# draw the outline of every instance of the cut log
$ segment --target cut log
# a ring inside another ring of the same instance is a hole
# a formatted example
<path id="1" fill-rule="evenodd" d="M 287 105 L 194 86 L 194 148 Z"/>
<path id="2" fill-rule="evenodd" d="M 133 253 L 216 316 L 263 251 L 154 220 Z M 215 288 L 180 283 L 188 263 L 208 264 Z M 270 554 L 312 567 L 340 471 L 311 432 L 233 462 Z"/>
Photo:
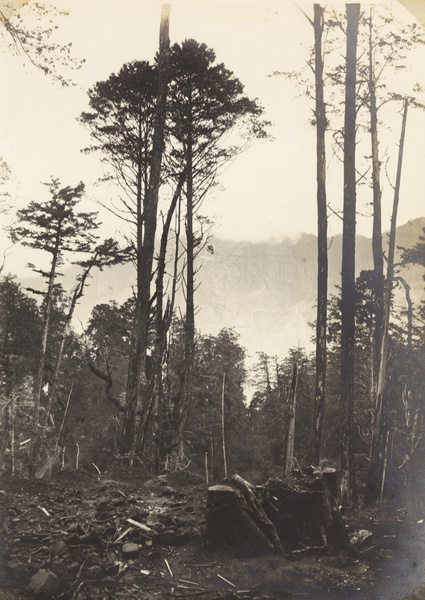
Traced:
<path id="1" fill-rule="evenodd" d="M 252 519 L 256 524 L 265 534 L 275 550 L 278 552 L 283 552 L 283 546 L 275 526 L 262 507 L 256 496 L 254 487 L 248 482 L 238 475 L 234 475 L 232 479 L 233 483 L 242 491 L 244 499 L 247 505 L 247 508 Z"/>

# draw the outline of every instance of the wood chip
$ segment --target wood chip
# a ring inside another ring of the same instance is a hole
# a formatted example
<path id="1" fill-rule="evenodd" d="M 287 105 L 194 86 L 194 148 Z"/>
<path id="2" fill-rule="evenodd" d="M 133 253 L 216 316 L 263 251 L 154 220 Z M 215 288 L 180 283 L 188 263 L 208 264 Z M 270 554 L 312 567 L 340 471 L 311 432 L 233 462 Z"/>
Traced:
<path id="1" fill-rule="evenodd" d="M 47 517 L 50 517 L 51 516 L 49 512 L 43 507 L 37 505 L 37 508 L 43 512 Z"/>

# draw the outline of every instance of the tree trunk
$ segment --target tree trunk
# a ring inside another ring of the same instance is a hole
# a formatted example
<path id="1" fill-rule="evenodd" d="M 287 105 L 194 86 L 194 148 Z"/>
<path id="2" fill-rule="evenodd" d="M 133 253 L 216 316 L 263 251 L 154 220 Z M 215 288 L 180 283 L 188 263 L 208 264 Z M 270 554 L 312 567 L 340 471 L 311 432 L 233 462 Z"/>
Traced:
<path id="1" fill-rule="evenodd" d="M 186 310 L 185 333 L 185 353 L 184 370 L 185 370 L 181 421 L 185 423 L 192 403 L 193 389 L 193 368 L 195 336 L 195 317 L 194 294 L 194 262 L 195 244 L 193 228 L 193 204 L 194 200 L 193 187 L 193 165 L 192 140 L 189 138 L 187 152 L 187 204 L 186 227 L 187 260 L 186 283 Z M 179 425 L 180 439 L 183 435 L 183 431 L 182 422 Z"/>
<path id="2" fill-rule="evenodd" d="M 146 353 L 148 345 L 148 334 L 150 303 L 150 287 L 154 250 L 157 215 L 158 198 L 164 142 L 164 135 L 166 112 L 166 103 L 168 87 L 168 76 L 170 52 L 169 45 L 169 19 L 170 5 L 164 4 L 162 10 L 160 30 L 158 78 L 158 90 L 156 102 L 152 153 L 149 183 L 145 198 L 143 215 L 144 227 L 144 239 L 140 243 L 142 214 L 138 214 L 138 242 L 141 246 L 138 255 L 138 293 L 133 337 L 130 355 L 126 396 L 126 407 L 124 419 L 121 449 L 122 454 L 129 455 L 131 464 L 134 455 L 136 439 L 136 423 L 140 400 L 142 394 L 146 405 L 148 401 L 148 387 L 146 377 Z M 144 412 L 142 416 L 142 427 L 148 418 L 148 407 L 141 405 Z"/>
<path id="3" fill-rule="evenodd" d="M 50 387 L 46 409 L 44 417 L 42 421 L 42 427 L 46 426 L 56 398 L 59 372 L 61 366 L 66 338 L 69 332 L 76 305 L 78 301 L 83 295 L 85 284 L 92 268 L 93 264 L 91 264 L 86 269 L 81 276 L 81 278 L 75 289 L 72 297 L 70 306 L 68 311 L 60 338 L 60 343 L 57 353 L 55 366 Z"/>
<path id="4" fill-rule="evenodd" d="M 225 373 L 223 373 L 222 391 L 221 406 L 221 418 L 222 440 L 223 461 L 224 469 L 224 479 L 228 479 L 227 460 L 226 452 L 225 431 Z"/>
<path id="5" fill-rule="evenodd" d="M 34 408 L 33 427 L 35 435 L 35 440 L 34 444 L 36 448 L 38 444 L 39 430 L 40 408 L 42 386 L 47 346 L 47 341 L 49 332 L 50 318 L 53 299 L 53 294 L 56 271 L 59 254 L 60 238 L 60 234 L 61 222 L 58 226 L 50 271 L 49 275 L 48 286 L 46 297 L 46 302 L 43 321 L 42 343 L 39 362 L 34 387 Z"/>
<path id="6" fill-rule="evenodd" d="M 326 111 L 324 98 L 322 39 L 324 24 L 324 10 L 320 5 L 314 4 L 315 67 L 316 113 L 317 159 L 317 208 L 318 230 L 318 264 L 317 297 L 316 348 L 316 383 L 313 416 L 313 437 L 310 452 L 310 463 L 319 465 L 320 459 L 325 403 L 325 396 L 327 361 L 327 292 L 328 270 L 327 241 L 327 210 L 326 187 L 326 161 L 325 134 L 327 126 Z"/>
<path id="7" fill-rule="evenodd" d="M 390 232 L 387 274 L 384 299 L 384 316 L 382 340 L 380 353 L 379 376 L 376 395 L 374 421 L 368 474 L 364 502 L 368 504 L 374 504 L 380 497 L 384 472 L 385 450 L 385 444 L 387 437 L 387 406 L 388 400 L 385 388 L 388 347 L 388 339 L 394 271 L 394 262 L 396 243 L 396 227 L 401 179 L 403 152 L 406 126 L 408 104 L 407 99 L 404 104 L 404 108 L 398 160 L 397 172 Z"/>
<path id="8" fill-rule="evenodd" d="M 291 472 L 292 468 L 294 448 L 295 434 L 295 424 L 296 402 L 296 396 L 298 380 L 298 364 L 294 362 L 288 409 L 288 413 L 285 437 L 284 456 L 284 477 L 288 476 Z"/>
<path id="9" fill-rule="evenodd" d="M 40 409 L 42 388 L 44 371 L 50 322 L 51 310 L 53 302 L 53 296 L 57 265 L 59 257 L 59 252 L 61 237 L 61 221 L 59 221 L 57 229 L 55 244 L 48 282 L 48 287 L 46 297 L 46 304 L 44 313 L 43 324 L 42 341 L 39 362 L 34 385 L 34 404 L 33 427 L 34 437 L 32 447 L 32 464 L 30 467 L 30 475 L 35 475 L 41 452 L 44 437 L 43 432 L 45 430 L 40 427 Z M 42 422 L 44 425 L 44 418 Z"/>
<path id="10" fill-rule="evenodd" d="M 346 4 L 347 26 L 345 105 L 344 155 L 344 203 L 343 226 L 342 275 L 342 294 L 341 307 L 342 319 L 341 342 L 341 402 L 342 424 L 341 479 L 341 497 L 344 502 L 356 502 L 353 438 L 354 404 L 354 355 L 355 333 L 355 243 L 356 221 L 356 176 L 355 161 L 356 139 L 356 69 L 357 43 L 360 9 L 360 4 Z"/>
<path id="11" fill-rule="evenodd" d="M 158 475 L 162 466 L 165 462 L 166 453 L 164 439 L 165 418 L 163 402 L 162 370 L 162 366 L 166 344 L 166 338 L 168 329 L 171 322 L 171 316 L 174 309 L 174 293 L 167 304 L 165 316 L 164 312 L 164 279 L 168 238 L 171 225 L 171 221 L 176 209 L 177 203 L 180 198 L 183 185 L 185 180 L 186 173 L 184 170 L 180 175 L 178 183 L 171 202 L 163 228 L 158 259 L 156 282 L 155 346 L 154 353 L 154 367 L 153 371 L 154 381 L 155 409 L 155 471 Z M 178 253 L 176 252 L 175 260 L 178 260 Z"/>
<path id="12" fill-rule="evenodd" d="M 384 296 L 384 284 L 382 234 L 380 170 L 378 134 L 378 122 L 376 92 L 376 81 L 373 44 L 373 9 L 371 7 L 369 25 L 369 79 L 368 83 L 370 100 L 370 122 L 372 162 L 373 206 L 373 221 L 372 246 L 374 267 L 373 278 L 375 322 L 373 344 L 373 359 L 372 363 L 373 373 L 374 397 L 376 394 L 376 387 L 379 376 L 379 352 L 381 347 L 382 339 Z"/>

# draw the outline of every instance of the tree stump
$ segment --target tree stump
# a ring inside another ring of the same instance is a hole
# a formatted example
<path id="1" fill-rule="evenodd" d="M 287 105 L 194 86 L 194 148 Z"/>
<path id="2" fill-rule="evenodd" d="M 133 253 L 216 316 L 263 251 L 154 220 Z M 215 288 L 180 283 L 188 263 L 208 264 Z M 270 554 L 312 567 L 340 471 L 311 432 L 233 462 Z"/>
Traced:
<path id="1" fill-rule="evenodd" d="M 222 549 L 227 547 L 237 551 L 240 556 L 257 556 L 272 551 L 273 548 L 266 535 L 258 527 L 247 512 L 245 508 L 241 497 L 235 489 L 230 486 L 218 485 L 208 488 L 206 539 L 214 546 Z"/>
<path id="2" fill-rule="evenodd" d="M 273 478 L 264 487 L 262 504 L 267 515 L 273 520 L 280 539 L 294 547 L 300 546 L 308 548 L 322 546 L 333 550 L 337 550 L 344 547 L 350 542 L 335 499 L 331 493 L 322 477 L 312 477 L 305 480 L 286 482 Z"/>
<path id="3" fill-rule="evenodd" d="M 336 502 L 321 473 L 308 476 L 300 476 L 284 482 L 278 479 L 270 479 L 266 485 L 256 488 L 236 474 L 232 479 L 233 487 L 229 485 L 218 485 L 208 488 L 206 537 L 214 546 L 237 549 L 240 555 L 254 556 L 273 551 L 279 553 L 297 549 L 322 548 L 337 552 L 349 546 L 349 539 Z"/>

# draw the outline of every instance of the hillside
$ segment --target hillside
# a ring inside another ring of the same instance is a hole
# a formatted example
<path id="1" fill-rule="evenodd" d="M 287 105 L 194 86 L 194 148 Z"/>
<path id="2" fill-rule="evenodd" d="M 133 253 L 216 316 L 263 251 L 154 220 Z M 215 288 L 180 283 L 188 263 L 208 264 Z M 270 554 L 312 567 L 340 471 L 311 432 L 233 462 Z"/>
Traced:
<path id="1" fill-rule="evenodd" d="M 311 339 L 313 331 L 309 325 L 315 318 L 316 284 L 317 271 L 316 258 L 316 236 L 303 234 L 298 239 L 255 243 L 212 239 L 214 254 L 204 251 L 198 262 L 202 264 L 197 276 L 199 286 L 196 293 L 197 313 L 197 327 L 203 334 L 216 334 L 222 327 L 234 327 L 241 337 L 241 343 L 252 357 L 258 351 L 284 356 L 289 348 L 300 346 L 308 348 L 312 347 Z M 77 318 L 84 322 L 88 317 L 93 305 L 114 299 L 120 303 L 131 295 L 134 282 L 134 270 L 130 264 L 98 273 L 94 276 L 78 309 Z M 329 294 L 333 293 L 340 280 L 342 237 L 338 235 L 331 239 L 329 245 Z M 397 246 L 412 247 L 417 243 L 425 225 L 425 218 L 420 218 L 400 226 L 397 230 Z M 423 271 L 422 267 L 403 268 L 402 275 L 411 287 L 413 300 L 418 303 L 424 296 Z M 372 268 L 371 239 L 358 235 L 356 249 L 356 272 Z M 400 291 L 396 297 L 398 303 L 404 303 L 404 292 Z M 69 273 L 64 282 L 67 287 L 71 285 L 72 280 Z M 34 280 L 27 279 L 23 284 L 34 286 Z"/>

